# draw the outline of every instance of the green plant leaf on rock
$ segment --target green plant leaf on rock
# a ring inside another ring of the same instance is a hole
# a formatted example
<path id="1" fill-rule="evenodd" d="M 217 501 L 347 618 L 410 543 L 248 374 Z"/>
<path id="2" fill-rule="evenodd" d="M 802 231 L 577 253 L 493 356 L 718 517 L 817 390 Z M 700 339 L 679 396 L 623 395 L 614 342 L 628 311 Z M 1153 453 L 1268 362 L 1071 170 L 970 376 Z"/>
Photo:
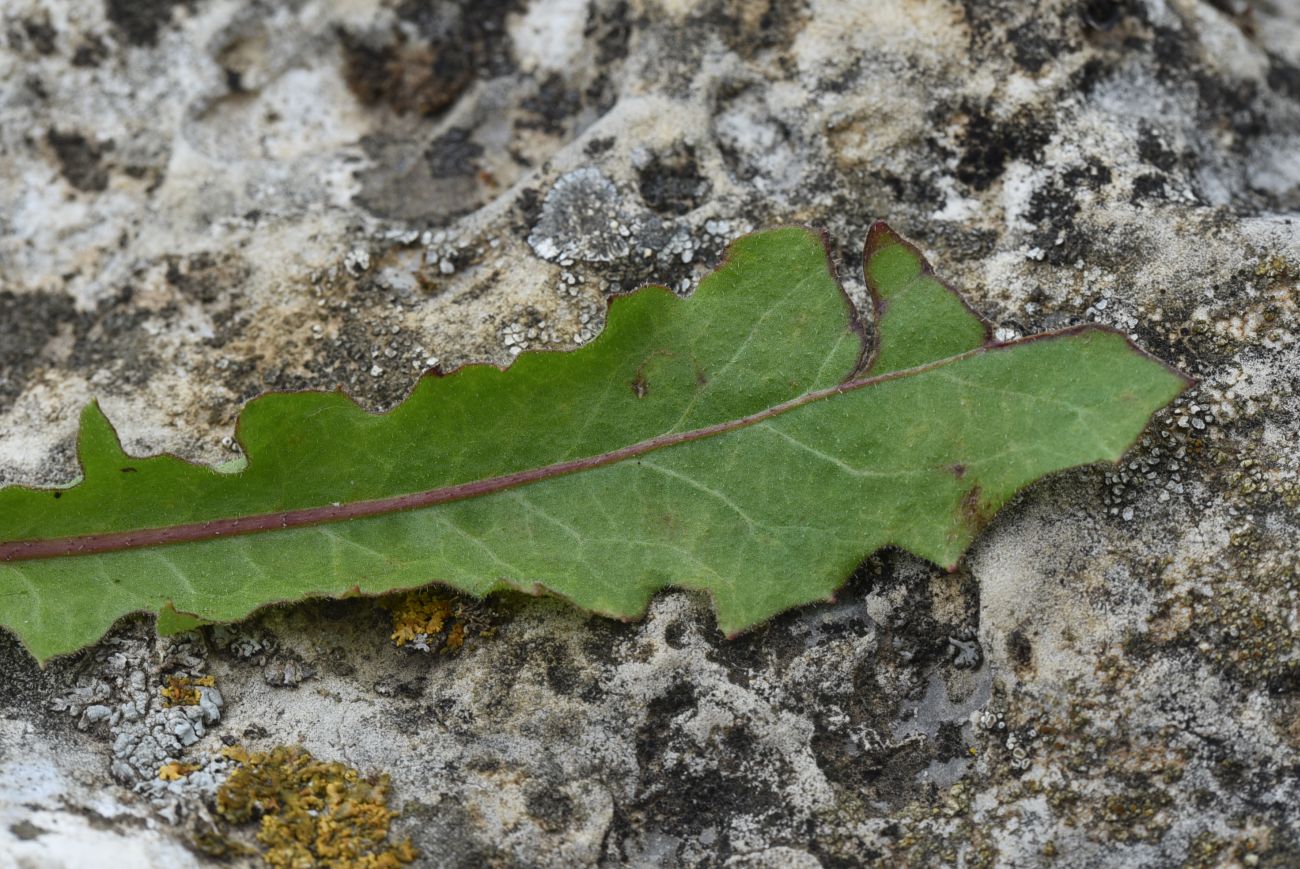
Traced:
<path id="1" fill-rule="evenodd" d="M 248 461 L 238 472 L 223 472 L 169 456 L 129 457 L 97 405 L 85 409 L 77 446 L 84 479 L 64 489 L 0 489 L 0 619 L 39 660 L 93 643 L 121 616 L 138 610 L 166 614 L 167 627 L 237 620 L 268 604 L 322 595 L 375 594 L 441 582 L 478 596 L 507 587 L 549 590 L 592 612 L 637 617 L 657 590 L 673 585 L 710 592 L 723 631 L 738 632 L 790 607 L 829 598 L 866 554 L 891 544 L 950 568 L 997 509 L 1019 489 L 1055 470 L 1120 457 L 1155 413 L 1190 382 L 1113 331 L 1092 325 L 1002 344 L 991 342 L 985 322 L 935 276 L 919 252 L 880 222 L 869 233 L 863 259 L 877 319 L 874 354 L 836 278 L 820 235 L 800 227 L 742 237 L 688 300 L 653 286 L 613 299 L 604 332 L 578 351 L 522 354 L 507 370 L 481 364 L 423 378 L 404 402 L 385 414 L 368 413 L 340 392 L 272 393 L 251 401 L 240 414 L 236 434 Z"/>

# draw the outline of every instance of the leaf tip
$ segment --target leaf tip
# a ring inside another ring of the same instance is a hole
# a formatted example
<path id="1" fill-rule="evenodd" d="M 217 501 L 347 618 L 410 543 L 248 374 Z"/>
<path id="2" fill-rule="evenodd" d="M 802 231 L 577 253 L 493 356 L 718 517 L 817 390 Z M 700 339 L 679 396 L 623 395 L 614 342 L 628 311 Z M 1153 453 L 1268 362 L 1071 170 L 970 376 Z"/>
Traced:
<path id="1" fill-rule="evenodd" d="M 879 218 L 870 226 L 864 246 L 864 257 L 870 257 L 887 246 L 894 244 L 906 244 L 901 236 L 893 230 L 885 220 Z"/>
<path id="2" fill-rule="evenodd" d="M 904 239 L 883 220 L 876 220 L 870 228 L 863 246 L 862 259 L 862 268 L 874 311 L 878 319 L 884 316 L 889 299 L 897 286 L 906 285 L 928 269 L 929 265 L 919 250 Z"/>
<path id="3" fill-rule="evenodd" d="M 126 455 L 118 433 L 96 399 L 92 399 L 83 409 L 80 415 L 76 449 L 79 461 L 84 475 L 89 477 L 92 467 L 102 459 L 108 463 Z"/>
<path id="4" fill-rule="evenodd" d="M 899 284 L 923 274 L 933 274 L 933 269 L 921 250 L 898 233 L 885 220 L 877 220 L 870 227 L 863 248 L 863 264 L 866 281 L 874 301 L 878 304 L 888 295 L 890 287 Z"/>

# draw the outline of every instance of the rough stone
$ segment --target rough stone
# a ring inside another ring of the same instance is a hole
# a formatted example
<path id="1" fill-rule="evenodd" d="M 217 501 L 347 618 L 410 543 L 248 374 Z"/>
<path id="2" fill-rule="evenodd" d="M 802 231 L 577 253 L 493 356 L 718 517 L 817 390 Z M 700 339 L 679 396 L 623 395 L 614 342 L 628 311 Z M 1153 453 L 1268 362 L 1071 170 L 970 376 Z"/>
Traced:
<path id="1" fill-rule="evenodd" d="M 919 243 L 1006 338 L 1090 321 L 1115 326 L 1199 379 L 1198 387 L 1157 420 L 1121 465 L 1063 473 L 1022 493 L 951 575 L 894 551 L 868 558 L 834 604 L 805 608 L 732 641 L 717 634 L 706 600 L 679 591 L 658 596 L 642 623 L 618 624 L 546 600 L 504 595 L 483 607 L 487 629 L 457 654 L 393 645 L 391 613 L 369 601 L 307 602 L 168 642 L 132 619 L 93 649 L 39 670 L 10 637 L 0 639 L 0 854 L 30 865 L 200 865 L 180 843 L 211 823 L 211 798 L 231 767 L 219 748 L 301 743 L 317 757 L 391 775 L 399 822 L 432 865 L 981 866 L 1282 866 L 1300 864 L 1300 454 L 1296 452 L 1300 260 L 1300 10 L 1284 0 L 805 1 L 671 0 L 325 0 L 312 4 L 9 0 L 0 22 L 0 484 L 49 485 L 76 477 L 73 439 L 80 406 L 98 398 L 132 450 L 218 463 L 232 458 L 231 424 L 242 402 L 266 389 L 341 388 L 372 409 L 397 403 L 423 371 L 584 343 L 600 330 L 604 296 L 653 281 L 687 293 L 734 237 L 755 227 L 802 221 L 827 229 L 848 292 L 863 302 L 857 252 L 870 220 L 882 216 Z M 167 707 L 160 691 L 176 676 L 215 676 L 193 704 Z M 158 777 L 168 763 L 192 771 L 171 782 Z"/>

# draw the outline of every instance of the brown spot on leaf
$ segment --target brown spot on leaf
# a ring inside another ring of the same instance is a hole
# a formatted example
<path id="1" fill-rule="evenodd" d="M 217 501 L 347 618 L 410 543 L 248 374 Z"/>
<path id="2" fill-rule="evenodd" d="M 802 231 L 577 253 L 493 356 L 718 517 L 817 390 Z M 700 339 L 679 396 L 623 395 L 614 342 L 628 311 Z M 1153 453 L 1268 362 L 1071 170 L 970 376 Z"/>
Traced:
<path id="1" fill-rule="evenodd" d="M 638 371 L 635 376 L 630 385 L 633 392 L 638 399 L 645 397 L 649 390 L 648 384 L 642 372 Z"/>
<path id="2" fill-rule="evenodd" d="M 956 479 L 962 479 L 965 475 L 967 469 L 965 465 L 961 463 L 957 463 L 950 466 L 950 470 Z"/>
<path id="3" fill-rule="evenodd" d="M 981 488 L 977 483 L 962 497 L 961 510 L 963 521 L 974 531 L 979 531 L 991 520 L 995 511 L 994 507 L 983 500 Z"/>

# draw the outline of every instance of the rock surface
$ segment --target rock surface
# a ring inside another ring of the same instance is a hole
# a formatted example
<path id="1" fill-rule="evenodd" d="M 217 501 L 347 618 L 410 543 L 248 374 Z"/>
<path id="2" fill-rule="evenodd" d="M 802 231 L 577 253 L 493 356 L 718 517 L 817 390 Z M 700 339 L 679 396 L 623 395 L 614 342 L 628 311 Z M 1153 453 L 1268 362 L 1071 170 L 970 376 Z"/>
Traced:
<path id="1" fill-rule="evenodd" d="M 53 484 L 76 476 L 73 435 L 80 406 L 98 397 L 134 453 L 170 452 L 212 463 L 231 458 L 230 426 L 241 402 L 267 389 L 338 387 L 375 409 L 396 403 L 425 369 L 582 344 L 600 329 L 604 295 L 654 281 L 687 292 L 732 238 L 754 227 L 802 221 L 828 229 L 849 290 L 862 298 L 857 246 L 875 216 L 916 239 L 1006 337 L 1088 321 L 1115 325 L 1201 381 L 1118 467 L 1071 471 L 1034 487 L 1003 512 L 954 575 L 890 551 L 866 562 L 836 604 L 800 610 L 733 642 L 719 637 L 704 599 L 665 593 L 639 625 L 586 617 L 555 601 L 501 597 L 478 616 L 494 630 L 446 656 L 392 645 L 390 615 L 371 602 L 308 603 L 171 643 L 136 620 L 84 655 L 39 670 L 8 636 L 0 638 L 0 865 L 78 866 L 110 852 L 115 866 L 203 865 L 185 846 L 228 768 L 219 748 L 300 743 L 319 757 L 391 775 L 400 836 L 412 836 L 428 866 L 651 865 L 1293 866 L 1300 862 L 1300 525 L 1297 281 L 1300 276 L 1300 8 L 1287 0 L 837 0 L 567 0 L 238 2 L 234 0 L 9 0 L 0 22 L 0 484 Z M 158 691 L 176 673 L 216 677 L 197 704 L 166 707 Z M 155 767 L 183 759 L 198 771 L 166 784 Z"/>

